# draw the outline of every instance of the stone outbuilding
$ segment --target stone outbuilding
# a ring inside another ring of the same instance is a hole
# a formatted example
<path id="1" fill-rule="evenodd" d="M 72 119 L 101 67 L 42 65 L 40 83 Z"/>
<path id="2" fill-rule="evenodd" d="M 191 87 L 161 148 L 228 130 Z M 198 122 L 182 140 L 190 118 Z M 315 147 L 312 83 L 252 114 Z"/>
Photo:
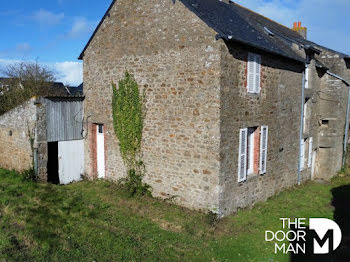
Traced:
<path id="1" fill-rule="evenodd" d="M 113 128 L 112 111 L 112 82 L 117 83 L 127 70 L 133 74 L 140 87 L 145 91 L 147 112 L 143 133 L 142 150 L 146 170 L 145 181 L 152 186 L 154 197 L 174 197 L 178 204 L 191 208 L 209 210 L 224 215 L 266 199 L 286 188 L 311 179 L 329 179 L 341 168 L 347 122 L 349 65 L 349 56 L 306 40 L 306 28 L 297 23 L 290 29 L 234 3 L 216 0 L 162 0 L 136 1 L 119 0 L 112 3 L 80 56 L 84 64 L 84 122 L 89 123 L 85 127 L 85 171 L 88 176 L 117 180 L 125 176 L 125 169 Z"/>
<path id="2" fill-rule="evenodd" d="M 40 181 L 45 181 L 64 184 L 80 180 L 84 172 L 84 167 L 83 118 L 83 101 L 84 97 L 78 93 L 72 95 L 69 91 L 65 92 L 66 88 L 62 85 L 64 89 L 57 92 L 56 88 L 53 88 L 51 96 L 43 96 L 34 97 L 0 116 L 0 167 L 19 171 L 23 171 L 33 169 L 37 175 Z"/>

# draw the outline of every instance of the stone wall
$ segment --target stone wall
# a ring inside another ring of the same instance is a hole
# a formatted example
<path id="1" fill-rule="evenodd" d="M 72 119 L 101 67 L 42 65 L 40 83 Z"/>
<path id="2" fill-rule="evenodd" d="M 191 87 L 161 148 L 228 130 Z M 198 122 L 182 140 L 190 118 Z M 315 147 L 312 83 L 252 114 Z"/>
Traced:
<path id="1" fill-rule="evenodd" d="M 34 147 L 37 153 L 37 174 L 40 181 L 46 182 L 48 176 L 47 171 L 48 153 L 47 134 L 47 130 L 46 107 L 45 100 L 42 96 L 36 99 L 37 105 L 37 113 L 36 134 L 36 138 L 35 142 Z"/>
<path id="2" fill-rule="evenodd" d="M 346 113 L 348 94 L 348 87 L 340 80 L 330 75 L 326 74 L 326 70 L 322 70 L 318 69 L 312 76 L 313 85 L 316 90 L 314 97 L 317 101 L 317 116 L 315 122 L 318 122 L 318 145 L 314 179 L 320 179 L 327 180 L 334 176 L 341 169 L 343 153 L 343 147 L 345 127 Z M 337 53 L 321 47 L 322 51 L 316 58 L 326 65 L 332 73 L 334 73 L 350 81 L 350 72 L 349 67 L 341 57 Z"/>
<path id="3" fill-rule="evenodd" d="M 146 93 L 146 105 L 147 111 L 142 142 L 143 156 L 146 167 L 145 181 L 152 186 L 154 195 L 166 198 L 172 196 L 178 196 L 174 199 L 180 204 L 199 209 L 218 209 L 219 157 L 220 69 L 220 55 L 219 42 L 215 40 L 216 33 L 178 1 L 174 4 L 172 0 L 131 1 L 117 1 L 87 49 L 84 56 L 85 119 L 89 121 L 88 137 L 85 141 L 86 173 L 91 177 L 95 177 L 94 171 L 95 167 L 92 146 L 94 133 L 91 123 L 100 123 L 105 125 L 106 163 L 106 178 L 116 180 L 125 176 L 125 170 L 112 124 L 111 100 L 112 96 L 111 82 L 117 83 L 123 76 L 126 69 L 131 72 L 140 86 Z"/>
<path id="4" fill-rule="evenodd" d="M 113 128 L 111 104 L 112 98 L 112 82 L 118 83 L 126 69 L 134 75 L 142 90 L 146 92 L 146 105 L 147 113 L 143 135 L 142 149 L 146 170 L 145 181 L 151 185 L 155 196 L 166 197 L 176 196 L 176 202 L 191 208 L 216 210 L 222 214 L 228 214 L 274 195 L 280 191 L 297 183 L 299 154 L 302 99 L 301 95 L 303 64 L 256 50 L 248 49 L 242 45 L 215 40 L 216 33 L 180 2 L 168 0 L 132 1 L 121 0 L 116 2 L 87 48 L 84 55 L 85 120 L 89 122 L 86 126 L 87 136 L 85 140 L 85 172 L 92 178 L 96 178 L 96 124 L 105 124 L 106 179 L 117 180 L 126 174 Z M 238 184 L 237 165 L 240 128 L 263 126 L 269 126 L 267 172 L 264 176 L 256 175 L 248 176 L 247 181 Z M 313 156 L 319 155 L 319 113 L 323 107 L 318 97 L 324 82 L 312 60 L 310 76 L 310 88 L 305 91 L 305 98 L 309 99 L 306 118 L 307 126 L 302 134 L 305 141 L 305 162 L 301 177 L 302 182 L 310 179 L 314 170 L 308 166 L 309 138 L 313 138 Z M 259 95 L 248 95 L 246 88 L 247 52 L 256 52 L 262 56 L 262 89 Z M 305 56 L 304 51 L 298 49 L 301 55 Z M 317 161 L 328 162 L 320 157 Z"/>
<path id="5" fill-rule="evenodd" d="M 334 176 L 341 168 L 342 164 L 345 124 L 347 104 L 348 88 L 342 81 L 326 74 L 322 78 L 318 94 L 319 106 L 318 114 L 319 132 L 319 151 L 317 155 L 315 179 L 323 179 L 327 180 Z"/>
<path id="6" fill-rule="evenodd" d="M 221 213 L 228 214 L 233 212 L 240 208 L 248 206 L 258 201 L 264 200 L 285 188 L 297 183 L 299 144 L 299 137 L 301 110 L 301 89 L 303 65 L 271 55 L 245 48 L 238 44 L 228 44 L 228 47 L 222 46 L 221 106 L 221 159 L 220 184 L 222 188 L 220 198 Z M 239 130 L 242 128 L 262 126 L 266 124 L 269 128 L 267 164 L 267 173 L 262 176 L 258 174 L 248 175 L 246 181 L 238 183 L 238 168 Z M 261 75 L 261 94 L 248 94 L 246 86 L 247 77 L 246 73 L 248 52 L 254 52 L 261 55 L 262 62 Z M 310 172 L 303 172 L 303 180 L 310 179 Z"/>
<path id="7" fill-rule="evenodd" d="M 8 169 L 13 169 L 18 171 L 22 171 L 31 168 L 33 163 L 33 154 L 30 139 L 34 139 L 35 133 L 36 111 L 36 107 L 34 104 L 34 98 L 12 110 L 0 116 L 0 167 Z"/>

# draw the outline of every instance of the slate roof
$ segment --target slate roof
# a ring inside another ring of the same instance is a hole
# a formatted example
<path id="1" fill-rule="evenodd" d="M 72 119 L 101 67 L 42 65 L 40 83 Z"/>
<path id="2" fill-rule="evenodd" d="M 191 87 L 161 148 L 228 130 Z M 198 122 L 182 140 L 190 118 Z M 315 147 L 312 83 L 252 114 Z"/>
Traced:
<path id="1" fill-rule="evenodd" d="M 229 3 L 217 0 L 179 0 L 208 25 L 218 33 L 218 37 L 228 40 L 232 40 L 240 42 L 259 49 L 279 55 L 299 61 L 303 62 L 306 60 L 291 49 L 292 42 L 303 47 L 314 49 L 314 51 L 321 48 L 331 51 L 337 54 L 342 58 L 349 58 L 348 55 L 335 51 L 317 44 L 311 41 L 306 40 L 298 33 L 289 28 L 267 18 L 233 2 Z"/>
<path id="2" fill-rule="evenodd" d="M 217 32 L 217 38 L 222 38 L 228 41 L 236 41 L 264 51 L 283 56 L 304 63 L 305 59 L 295 52 L 292 48 L 293 43 L 305 48 L 310 49 L 317 53 L 322 49 L 328 50 L 339 55 L 340 58 L 349 59 L 350 56 L 327 48 L 305 39 L 295 31 L 235 3 L 228 3 L 218 0 L 177 0 L 182 2 L 185 6 L 199 17 L 203 21 Z M 79 59 L 83 58 L 86 49 L 111 9 L 116 0 L 113 0 L 110 6 L 81 54 L 80 53 Z"/>
<path id="3" fill-rule="evenodd" d="M 83 84 L 82 82 L 79 86 L 75 87 L 69 86 L 67 87 L 69 91 L 70 95 L 71 96 L 80 97 L 78 96 L 83 96 Z"/>

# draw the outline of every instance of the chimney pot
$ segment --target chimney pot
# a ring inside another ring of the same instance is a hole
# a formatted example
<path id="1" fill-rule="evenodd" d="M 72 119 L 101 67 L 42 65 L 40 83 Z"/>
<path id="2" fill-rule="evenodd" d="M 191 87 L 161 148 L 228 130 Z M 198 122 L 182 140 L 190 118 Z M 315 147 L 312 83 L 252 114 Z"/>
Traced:
<path id="1" fill-rule="evenodd" d="M 293 30 L 297 32 L 305 39 L 307 39 L 307 29 L 306 27 L 302 27 L 302 25 L 301 21 L 297 21 L 299 22 L 294 22 L 293 25 Z"/>

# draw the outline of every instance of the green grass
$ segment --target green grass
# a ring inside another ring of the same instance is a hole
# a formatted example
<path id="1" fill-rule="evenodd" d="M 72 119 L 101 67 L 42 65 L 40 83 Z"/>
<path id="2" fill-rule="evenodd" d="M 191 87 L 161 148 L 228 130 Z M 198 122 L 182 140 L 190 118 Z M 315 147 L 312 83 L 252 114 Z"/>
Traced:
<path id="1" fill-rule="evenodd" d="M 150 198 L 130 198 L 114 184 L 106 181 L 82 182 L 65 186 L 37 183 L 26 181 L 16 173 L 0 169 L 0 260 L 11 261 L 289 261 L 288 255 L 273 255 L 273 245 L 264 241 L 264 230 L 277 230 L 281 228 L 279 217 L 318 217 L 333 218 L 332 195 L 330 189 L 343 185 L 350 184 L 350 176 L 346 175 L 338 176 L 326 185 L 309 182 L 301 186 L 285 191 L 263 203 L 256 204 L 254 208 L 241 210 L 235 215 L 225 218 L 214 225 L 210 225 L 208 215 L 178 207 L 164 201 Z"/>

